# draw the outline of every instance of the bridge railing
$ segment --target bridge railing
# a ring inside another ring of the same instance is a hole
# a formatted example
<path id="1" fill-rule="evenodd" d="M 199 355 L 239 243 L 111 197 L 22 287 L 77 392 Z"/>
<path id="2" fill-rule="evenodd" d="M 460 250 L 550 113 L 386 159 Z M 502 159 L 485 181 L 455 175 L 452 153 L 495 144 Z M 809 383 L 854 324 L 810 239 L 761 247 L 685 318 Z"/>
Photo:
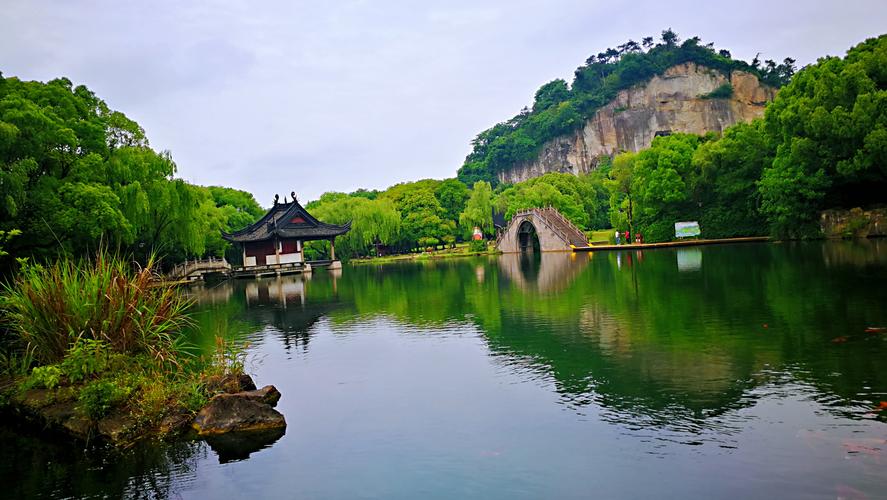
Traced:
<path id="1" fill-rule="evenodd" d="M 575 225 L 565 217 L 556 209 L 550 206 L 539 210 L 543 210 L 547 213 L 552 215 L 561 222 L 565 224 L 569 228 L 576 232 L 583 240 L 587 242 L 588 240 L 584 232 Z"/>
<path id="2" fill-rule="evenodd" d="M 186 277 L 195 272 L 200 271 L 208 271 L 224 269 L 230 269 L 230 264 L 223 258 L 208 257 L 210 258 L 191 261 L 187 260 L 177 265 L 166 275 L 171 278 L 179 278 Z"/>

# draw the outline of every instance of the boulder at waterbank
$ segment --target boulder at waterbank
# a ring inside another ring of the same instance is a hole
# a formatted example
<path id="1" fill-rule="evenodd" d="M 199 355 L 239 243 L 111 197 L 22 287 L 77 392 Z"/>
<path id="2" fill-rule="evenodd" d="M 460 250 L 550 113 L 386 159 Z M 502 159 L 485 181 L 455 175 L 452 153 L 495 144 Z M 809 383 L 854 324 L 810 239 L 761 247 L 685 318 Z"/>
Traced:
<path id="1" fill-rule="evenodd" d="M 215 435 L 231 432 L 267 430 L 286 428 L 284 416 L 269 405 L 249 394 L 239 393 L 237 394 L 221 394 L 215 397 L 199 412 L 192 425 L 200 436 Z"/>
<path id="2" fill-rule="evenodd" d="M 239 392 L 235 395 L 255 400 L 269 405 L 275 408 L 282 394 L 272 385 L 268 385 L 256 390 Z"/>

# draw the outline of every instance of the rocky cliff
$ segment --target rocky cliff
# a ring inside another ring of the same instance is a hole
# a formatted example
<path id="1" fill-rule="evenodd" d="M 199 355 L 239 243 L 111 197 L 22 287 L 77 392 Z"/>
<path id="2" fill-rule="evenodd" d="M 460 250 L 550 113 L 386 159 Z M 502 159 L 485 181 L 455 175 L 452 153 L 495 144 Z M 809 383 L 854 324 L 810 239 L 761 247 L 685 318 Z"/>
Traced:
<path id="1" fill-rule="evenodd" d="M 584 127 L 569 135 L 559 137 L 544 144 L 536 160 L 516 164 L 513 168 L 499 173 L 500 181 L 510 183 L 518 182 L 550 172 L 584 173 L 594 170 L 603 155 L 610 156 L 622 151 L 636 151 L 649 147 L 655 136 L 678 132 L 701 134 L 711 131 L 720 132 L 737 122 L 747 122 L 762 115 L 765 104 L 773 99 L 776 91 L 760 83 L 755 75 L 741 71 L 734 71 L 729 75 L 690 62 L 673 67 L 646 83 L 619 92 L 614 100 L 599 110 L 585 123 Z M 708 94 L 728 83 L 733 87 L 732 96 L 725 98 L 704 98 Z"/>

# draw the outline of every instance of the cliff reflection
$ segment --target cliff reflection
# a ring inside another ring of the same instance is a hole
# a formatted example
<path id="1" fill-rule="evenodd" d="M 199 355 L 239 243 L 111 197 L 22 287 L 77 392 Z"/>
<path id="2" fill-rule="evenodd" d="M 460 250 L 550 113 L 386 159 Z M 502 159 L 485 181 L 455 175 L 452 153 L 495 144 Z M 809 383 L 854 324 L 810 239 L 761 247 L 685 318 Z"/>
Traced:
<path id="1" fill-rule="evenodd" d="M 877 256 L 853 257 L 855 250 L 831 248 L 829 243 L 794 245 L 741 245 L 672 250 L 610 252 L 594 254 L 544 254 L 528 259 L 517 254 L 495 258 L 348 267 L 344 274 L 317 273 L 309 280 L 296 276 L 229 284 L 230 291 L 213 290 L 202 305 L 231 315 L 227 323 L 252 325 L 253 333 L 270 326 L 287 347 L 307 347 L 315 323 L 324 316 L 334 332 L 343 325 L 381 317 L 435 332 L 457 323 L 473 322 L 498 362 L 550 375 L 563 403 L 577 409 L 594 403 L 622 417 L 650 425 L 705 427 L 707 419 L 754 402 L 753 389 L 785 378 L 817 388 L 815 397 L 834 410 L 863 416 L 879 393 L 887 392 L 887 343 L 878 335 L 864 333 L 866 326 L 887 324 L 885 281 L 887 247 L 876 241 L 865 251 Z M 863 273 L 828 270 L 839 261 L 866 267 Z M 840 334 L 850 339 L 839 346 L 830 341 Z M 228 292 L 230 297 L 225 305 L 217 303 Z"/>

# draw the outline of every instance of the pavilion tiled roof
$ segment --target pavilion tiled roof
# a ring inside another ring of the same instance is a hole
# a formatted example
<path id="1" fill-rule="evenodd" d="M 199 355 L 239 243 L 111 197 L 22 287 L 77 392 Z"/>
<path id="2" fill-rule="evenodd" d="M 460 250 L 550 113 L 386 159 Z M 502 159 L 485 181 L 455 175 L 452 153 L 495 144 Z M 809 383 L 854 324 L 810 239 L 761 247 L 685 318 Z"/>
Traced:
<path id="1" fill-rule="evenodd" d="M 259 221 L 243 229 L 230 233 L 222 232 L 222 237 L 229 241 L 239 243 L 265 241 L 275 237 L 282 238 L 295 238 L 303 240 L 312 240 L 327 239 L 347 233 L 351 227 L 351 221 L 341 226 L 320 222 L 295 200 L 288 203 L 276 203 Z"/>

